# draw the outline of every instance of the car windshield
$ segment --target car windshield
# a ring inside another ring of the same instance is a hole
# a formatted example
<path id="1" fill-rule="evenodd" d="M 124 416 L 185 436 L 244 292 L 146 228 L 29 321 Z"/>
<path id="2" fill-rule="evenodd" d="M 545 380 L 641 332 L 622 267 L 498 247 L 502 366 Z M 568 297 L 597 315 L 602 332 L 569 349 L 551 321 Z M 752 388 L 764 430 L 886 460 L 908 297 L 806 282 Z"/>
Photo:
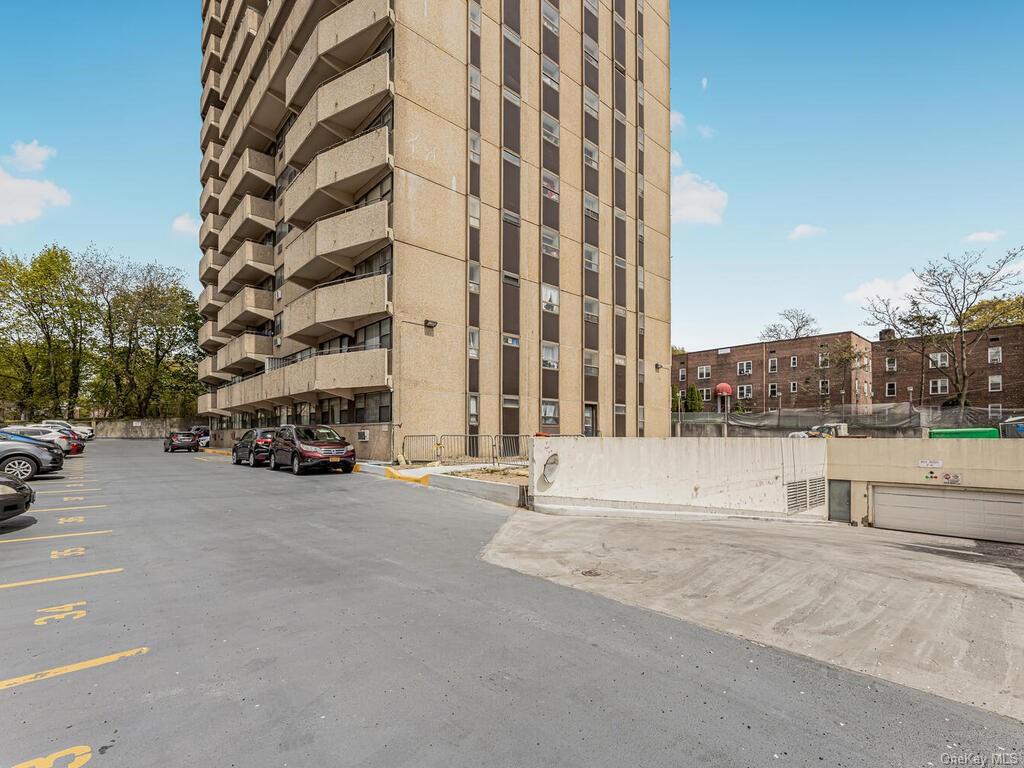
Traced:
<path id="1" fill-rule="evenodd" d="M 341 437 L 331 428 L 322 426 L 312 427 L 301 426 L 296 428 L 296 435 L 300 440 L 313 441 L 340 441 Z"/>

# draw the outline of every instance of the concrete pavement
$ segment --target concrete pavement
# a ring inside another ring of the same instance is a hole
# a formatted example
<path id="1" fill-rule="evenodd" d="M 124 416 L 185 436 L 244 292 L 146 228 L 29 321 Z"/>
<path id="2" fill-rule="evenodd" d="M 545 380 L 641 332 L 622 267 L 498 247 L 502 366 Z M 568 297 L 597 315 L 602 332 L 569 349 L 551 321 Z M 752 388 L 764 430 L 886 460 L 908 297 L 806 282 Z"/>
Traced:
<path id="1" fill-rule="evenodd" d="M 61 477 L 39 481 L 37 509 L 0 531 L 0 587 L 0 766 L 51 758 L 56 766 L 87 759 L 90 766 L 455 766 L 912 765 L 943 764 L 943 755 L 1024 750 L 1021 724 L 981 710 L 816 662 L 485 563 L 478 554 L 509 515 L 507 509 L 478 500 L 360 474 L 299 477 L 235 466 L 217 455 L 163 454 L 158 441 L 98 441 Z"/>

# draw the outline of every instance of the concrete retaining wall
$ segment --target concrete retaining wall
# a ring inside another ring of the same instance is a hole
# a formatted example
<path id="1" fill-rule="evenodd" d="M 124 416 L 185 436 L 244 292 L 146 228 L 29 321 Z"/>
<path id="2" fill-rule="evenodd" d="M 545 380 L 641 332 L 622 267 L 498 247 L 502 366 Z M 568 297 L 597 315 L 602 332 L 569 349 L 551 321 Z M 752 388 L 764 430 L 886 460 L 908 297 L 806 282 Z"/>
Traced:
<path id="1" fill-rule="evenodd" d="M 186 431 L 195 425 L 201 425 L 205 423 L 204 419 L 190 418 L 142 419 L 96 419 L 88 423 L 94 428 L 96 438 L 143 439 L 164 438 L 170 431 Z"/>
<path id="2" fill-rule="evenodd" d="M 530 457 L 530 489 L 535 510 L 569 514 L 700 513 L 787 517 L 797 514 L 816 519 L 826 519 L 825 504 L 797 512 L 788 510 L 787 483 L 824 482 L 827 441 L 780 438 L 533 438 Z M 559 463 L 549 482 L 543 475 L 546 462 L 557 453 Z"/>
<path id="3" fill-rule="evenodd" d="M 729 424 L 726 432 L 726 424 L 710 422 L 683 422 L 676 425 L 677 437 L 724 437 L 779 438 L 786 437 L 797 428 L 755 428 Z M 922 438 L 922 427 L 892 428 L 866 428 L 850 427 L 850 435 L 858 437 L 868 437 L 881 439 Z"/>

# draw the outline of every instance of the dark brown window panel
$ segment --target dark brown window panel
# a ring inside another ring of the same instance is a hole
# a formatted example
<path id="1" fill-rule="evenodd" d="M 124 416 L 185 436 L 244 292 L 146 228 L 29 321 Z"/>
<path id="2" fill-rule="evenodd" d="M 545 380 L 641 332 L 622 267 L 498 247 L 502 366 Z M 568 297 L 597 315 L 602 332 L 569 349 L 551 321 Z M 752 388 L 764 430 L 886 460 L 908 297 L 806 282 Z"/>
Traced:
<path id="1" fill-rule="evenodd" d="M 614 419 L 615 425 L 615 437 L 622 437 L 626 435 L 626 416 L 623 414 L 617 414 Z"/>
<path id="2" fill-rule="evenodd" d="M 474 227 L 469 227 L 469 258 L 473 261 L 480 262 L 480 232 L 478 228 Z"/>
<path id="3" fill-rule="evenodd" d="M 560 114 L 559 109 L 559 92 L 545 83 L 542 87 L 542 106 L 543 110 L 553 117 L 558 118 Z"/>
<path id="4" fill-rule="evenodd" d="M 503 85 L 520 94 L 520 59 L 521 55 L 520 46 L 514 41 L 505 36 L 503 40 L 504 53 L 503 58 Z"/>
<path id="5" fill-rule="evenodd" d="M 559 202 L 544 196 L 542 199 L 542 224 L 556 230 L 559 229 L 559 218 L 560 214 L 559 207 Z"/>
<path id="6" fill-rule="evenodd" d="M 614 0 L 613 6 L 613 10 L 621 19 L 625 19 L 625 0 Z"/>
<path id="7" fill-rule="evenodd" d="M 626 270 L 622 267 L 615 267 L 614 280 L 615 300 L 615 304 L 622 307 L 626 307 Z"/>
<path id="8" fill-rule="evenodd" d="M 480 103 L 479 99 L 471 97 L 469 106 L 470 128 L 476 131 L 480 131 Z"/>
<path id="9" fill-rule="evenodd" d="M 513 222 L 503 217 L 502 222 L 502 271 L 518 275 L 520 271 L 520 227 Z"/>
<path id="10" fill-rule="evenodd" d="M 478 392 L 480 375 L 479 376 L 480 362 L 478 359 L 470 359 L 468 362 L 468 387 L 470 392 Z"/>
<path id="11" fill-rule="evenodd" d="M 644 267 L 644 242 L 642 238 L 638 237 L 637 244 L 637 263 L 639 267 Z M 637 224 L 638 230 L 643 226 L 639 219 Z"/>
<path id="12" fill-rule="evenodd" d="M 502 207 L 517 214 L 521 211 L 520 204 L 521 191 L 520 174 L 520 166 L 507 160 L 503 160 L 502 188 Z"/>
<path id="13" fill-rule="evenodd" d="M 616 314 L 614 326 L 614 353 L 618 355 L 624 355 L 626 351 L 626 317 Z"/>
<path id="14" fill-rule="evenodd" d="M 588 9 L 585 9 L 583 15 L 583 30 L 585 34 L 595 41 L 599 41 L 598 31 L 599 25 L 597 15 Z"/>
<path id="15" fill-rule="evenodd" d="M 626 397 L 626 367 L 623 365 L 614 365 L 614 397 L 616 403 L 625 403 Z"/>
<path id="16" fill-rule="evenodd" d="M 542 255 L 542 281 L 550 285 L 559 286 L 560 270 L 560 261 L 557 257 L 546 254 Z"/>
<path id="17" fill-rule="evenodd" d="M 644 195 L 638 195 L 637 200 L 637 206 L 636 215 L 638 220 L 643 220 L 644 216 Z"/>
<path id="18" fill-rule="evenodd" d="M 584 63 L 584 84 L 589 88 L 595 92 L 599 92 L 599 71 L 597 66 L 588 61 Z"/>
<path id="19" fill-rule="evenodd" d="M 599 195 L 599 171 L 591 166 L 585 166 L 584 171 L 584 190 L 595 195 Z"/>
<path id="20" fill-rule="evenodd" d="M 638 359 L 645 359 L 645 334 L 638 334 L 638 351 L 637 353 Z M 640 389 L 641 395 L 640 400 L 640 404 L 643 404 L 642 392 L 643 390 L 643 384 L 640 384 Z"/>
<path id="21" fill-rule="evenodd" d="M 626 221 L 618 216 L 614 216 L 614 244 L 613 255 L 624 258 L 626 257 Z"/>
<path id="22" fill-rule="evenodd" d="M 504 345 L 502 347 L 502 394 L 507 395 L 519 395 L 520 348 Z"/>
<path id="23" fill-rule="evenodd" d="M 470 34 L 470 63 L 474 66 L 478 68 L 480 67 L 481 52 L 481 45 L 480 36 L 475 34 Z"/>
<path id="24" fill-rule="evenodd" d="M 521 150 L 521 139 L 520 106 L 509 99 L 503 97 L 503 132 L 502 141 L 504 147 L 518 154 Z"/>
<path id="25" fill-rule="evenodd" d="M 584 242 L 593 245 L 599 245 L 599 221 L 588 216 L 584 216 Z"/>
<path id="26" fill-rule="evenodd" d="M 636 27 L 637 35 L 642 37 L 644 32 L 643 24 L 644 18 L 644 14 L 638 11 L 636 21 Z"/>
<path id="27" fill-rule="evenodd" d="M 472 162 L 470 164 L 470 194 L 476 197 L 480 197 L 480 164 Z"/>
<path id="28" fill-rule="evenodd" d="M 596 401 L 599 396 L 599 376 L 584 376 L 584 399 L 590 401 Z"/>
<path id="29" fill-rule="evenodd" d="M 584 295 L 594 298 L 599 298 L 599 274 L 593 270 L 585 269 L 584 272 Z"/>
<path id="30" fill-rule="evenodd" d="M 504 0 L 503 5 L 503 15 L 502 19 L 503 23 L 518 34 L 521 32 L 520 25 L 520 5 L 519 0 Z"/>
<path id="31" fill-rule="evenodd" d="M 624 73 L 617 68 L 613 68 L 613 82 L 614 88 L 613 93 L 615 109 L 621 113 L 625 114 L 626 102 L 626 78 Z"/>
<path id="32" fill-rule="evenodd" d="M 589 321 L 584 321 L 584 348 L 595 350 L 599 349 L 599 327 L 598 323 Z"/>
<path id="33" fill-rule="evenodd" d="M 503 281 L 502 290 L 502 329 L 504 333 L 518 334 L 520 329 L 520 308 L 519 304 L 520 288 L 518 285 L 512 285 Z"/>
<path id="34" fill-rule="evenodd" d="M 475 327 L 479 327 L 480 323 L 480 298 L 479 293 L 471 292 L 469 294 L 469 308 L 468 312 L 469 318 L 469 325 Z"/>
<path id="35" fill-rule="evenodd" d="M 559 342 L 559 315 L 548 312 L 542 312 L 542 340 L 552 342 Z"/>
<path id="36" fill-rule="evenodd" d="M 542 163 L 543 167 L 557 175 L 559 172 L 559 147 L 554 145 L 547 141 L 542 141 Z"/>
<path id="37" fill-rule="evenodd" d="M 619 120 L 613 120 L 613 130 L 614 158 L 619 161 L 625 163 L 626 157 L 626 127 L 624 122 Z"/>
<path id="38" fill-rule="evenodd" d="M 553 61 L 559 63 L 559 36 L 546 27 L 542 27 L 542 52 L 546 55 Z"/>
<path id="39" fill-rule="evenodd" d="M 599 123 L 598 118 L 589 114 L 585 114 L 584 119 L 584 137 L 588 140 L 595 144 L 599 143 Z"/>
<path id="40" fill-rule="evenodd" d="M 542 398 L 547 399 L 557 399 L 559 396 L 559 370 L 544 369 L 542 372 Z"/>
<path id="41" fill-rule="evenodd" d="M 616 167 L 614 170 L 614 205 L 621 210 L 626 210 L 626 171 L 622 168 Z"/>
<path id="42" fill-rule="evenodd" d="M 625 38 L 625 27 L 616 20 L 613 24 L 613 53 L 615 65 L 622 69 L 625 69 L 625 53 L 626 49 Z"/>
<path id="43" fill-rule="evenodd" d="M 502 408 L 502 434 L 509 435 L 519 435 L 519 408 Z"/>
<path id="44" fill-rule="evenodd" d="M 637 299 L 638 297 L 637 312 L 641 313 L 645 312 L 645 303 L 644 290 L 639 290 Z"/>

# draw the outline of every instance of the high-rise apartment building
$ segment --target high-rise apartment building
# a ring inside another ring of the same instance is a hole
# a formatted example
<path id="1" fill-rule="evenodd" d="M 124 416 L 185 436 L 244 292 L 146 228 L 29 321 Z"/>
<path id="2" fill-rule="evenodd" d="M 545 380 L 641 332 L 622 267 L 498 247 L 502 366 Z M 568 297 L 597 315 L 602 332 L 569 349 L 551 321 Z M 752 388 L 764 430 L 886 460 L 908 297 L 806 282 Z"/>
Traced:
<path id="1" fill-rule="evenodd" d="M 201 345 L 208 353 L 199 376 L 210 388 L 198 408 L 226 431 L 287 422 L 340 424 L 364 456 L 387 458 L 400 451 L 406 435 L 531 434 L 668 435 L 670 414 L 669 274 L 669 33 L 668 0 L 346 0 L 205 0 L 202 5 L 201 249 Z"/>

